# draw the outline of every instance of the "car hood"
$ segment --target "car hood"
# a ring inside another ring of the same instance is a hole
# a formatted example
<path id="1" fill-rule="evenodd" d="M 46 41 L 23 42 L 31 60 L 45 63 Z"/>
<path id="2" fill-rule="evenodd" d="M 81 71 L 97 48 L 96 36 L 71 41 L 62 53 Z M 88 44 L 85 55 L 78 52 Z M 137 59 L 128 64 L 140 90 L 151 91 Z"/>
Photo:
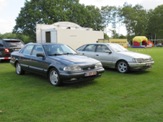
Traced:
<path id="1" fill-rule="evenodd" d="M 95 59 L 91 58 L 90 58 L 86 56 L 74 55 L 63 55 L 59 56 L 49 56 L 53 59 L 59 61 L 66 64 L 82 64 L 80 65 L 84 64 L 88 64 L 86 65 L 93 64 L 100 62 Z"/>
<path id="2" fill-rule="evenodd" d="M 125 51 L 123 52 L 119 52 L 119 54 L 128 56 L 134 58 L 150 58 L 150 56 L 148 55 L 135 52 L 129 51 Z"/>

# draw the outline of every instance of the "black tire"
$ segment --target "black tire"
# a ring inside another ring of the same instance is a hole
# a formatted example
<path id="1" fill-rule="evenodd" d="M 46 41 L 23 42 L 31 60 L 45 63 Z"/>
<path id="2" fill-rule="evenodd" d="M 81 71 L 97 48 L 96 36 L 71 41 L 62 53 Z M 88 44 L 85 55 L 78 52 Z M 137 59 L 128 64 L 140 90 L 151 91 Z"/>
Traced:
<path id="1" fill-rule="evenodd" d="M 25 72 L 22 68 L 19 62 L 16 63 L 16 67 L 15 71 L 16 69 L 16 74 L 21 75 L 23 75 Z"/>
<path id="2" fill-rule="evenodd" d="M 55 68 L 51 68 L 53 69 L 50 69 L 48 76 L 49 76 L 49 82 L 52 84 L 50 85 L 57 86 L 61 85 L 62 82 L 61 82 L 59 73 L 58 72 Z"/>
<path id="3" fill-rule="evenodd" d="M 127 62 L 125 61 L 119 61 L 117 64 L 116 69 L 117 67 L 118 72 L 123 73 L 125 73 L 129 71 L 129 67 Z"/>

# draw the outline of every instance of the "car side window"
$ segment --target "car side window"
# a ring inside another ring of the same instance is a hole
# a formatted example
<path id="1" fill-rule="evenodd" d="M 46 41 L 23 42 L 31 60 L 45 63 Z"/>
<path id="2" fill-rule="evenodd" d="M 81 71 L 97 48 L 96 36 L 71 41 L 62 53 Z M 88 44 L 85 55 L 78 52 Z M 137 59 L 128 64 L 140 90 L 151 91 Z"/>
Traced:
<path id="1" fill-rule="evenodd" d="M 109 51 L 108 47 L 105 45 L 98 45 L 96 51 L 97 52 L 104 52 Z"/>
<path id="2" fill-rule="evenodd" d="M 44 53 L 42 46 L 38 45 L 34 47 L 32 51 L 32 54 L 30 55 L 36 56 L 36 54 L 40 53 Z"/>
<path id="3" fill-rule="evenodd" d="M 86 45 L 84 45 L 80 47 L 76 50 L 80 51 L 83 51 Z"/>
<path id="4" fill-rule="evenodd" d="M 27 46 L 26 46 L 22 53 L 25 55 L 30 55 L 33 48 L 33 45 L 29 45 Z"/>
<path id="5" fill-rule="evenodd" d="M 93 52 L 95 51 L 96 45 L 89 45 L 85 47 L 84 51 Z"/>

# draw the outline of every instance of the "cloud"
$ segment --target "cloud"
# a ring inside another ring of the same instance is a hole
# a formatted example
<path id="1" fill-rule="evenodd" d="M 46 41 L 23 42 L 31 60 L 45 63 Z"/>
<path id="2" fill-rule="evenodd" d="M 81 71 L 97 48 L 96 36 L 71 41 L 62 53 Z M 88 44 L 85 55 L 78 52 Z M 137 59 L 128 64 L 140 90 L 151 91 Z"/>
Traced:
<path id="1" fill-rule="evenodd" d="M 0 0 L 0 5 L 4 3 L 6 1 L 4 0 Z"/>
<path id="2" fill-rule="evenodd" d="M 163 1 L 161 0 L 143 0 L 140 2 L 141 6 L 142 4 L 144 8 L 147 9 L 155 9 L 157 6 L 162 5 L 163 5 Z"/>
<path id="3" fill-rule="evenodd" d="M 13 29 L 14 24 L 15 26 L 15 21 L 10 20 L 6 21 L 7 20 L 0 19 L 0 27 L 1 25 L 0 30 L 1 35 L 2 34 L 11 32 Z"/>
<path id="4" fill-rule="evenodd" d="M 0 0 L 0 11 L 4 9 L 3 8 L 6 6 L 6 1 L 4 0 Z"/>
<path id="5" fill-rule="evenodd" d="M 80 0 L 80 3 L 83 4 L 88 5 L 92 5 L 96 6 L 100 8 L 102 6 L 108 6 L 106 5 L 111 6 L 113 6 L 122 7 L 125 2 L 129 3 L 127 4 L 132 4 L 133 6 L 137 4 L 139 4 L 143 6 L 145 10 L 146 9 L 153 9 L 157 7 L 159 5 L 163 4 L 163 0 Z"/>
<path id="6" fill-rule="evenodd" d="M 2 34 L 10 32 L 12 32 L 13 29 L 16 23 L 15 20 L 19 13 L 21 9 L 21 8 L 24 4 L 25 0 L 0 0 L 0 33 Z"/>

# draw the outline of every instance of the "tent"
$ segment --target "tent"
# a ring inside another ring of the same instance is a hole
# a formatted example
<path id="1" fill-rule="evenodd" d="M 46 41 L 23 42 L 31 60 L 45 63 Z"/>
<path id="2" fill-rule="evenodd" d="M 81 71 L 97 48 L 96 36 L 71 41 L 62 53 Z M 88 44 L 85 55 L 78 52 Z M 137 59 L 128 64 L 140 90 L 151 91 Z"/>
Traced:
<path id="1" fill-rule="evenodd" d="M 137 48 L 151 47 L 154 46 L 153 42 L 149 41 L 146 36 L 135 36 L 132 41 L 132 47 Z"/>

